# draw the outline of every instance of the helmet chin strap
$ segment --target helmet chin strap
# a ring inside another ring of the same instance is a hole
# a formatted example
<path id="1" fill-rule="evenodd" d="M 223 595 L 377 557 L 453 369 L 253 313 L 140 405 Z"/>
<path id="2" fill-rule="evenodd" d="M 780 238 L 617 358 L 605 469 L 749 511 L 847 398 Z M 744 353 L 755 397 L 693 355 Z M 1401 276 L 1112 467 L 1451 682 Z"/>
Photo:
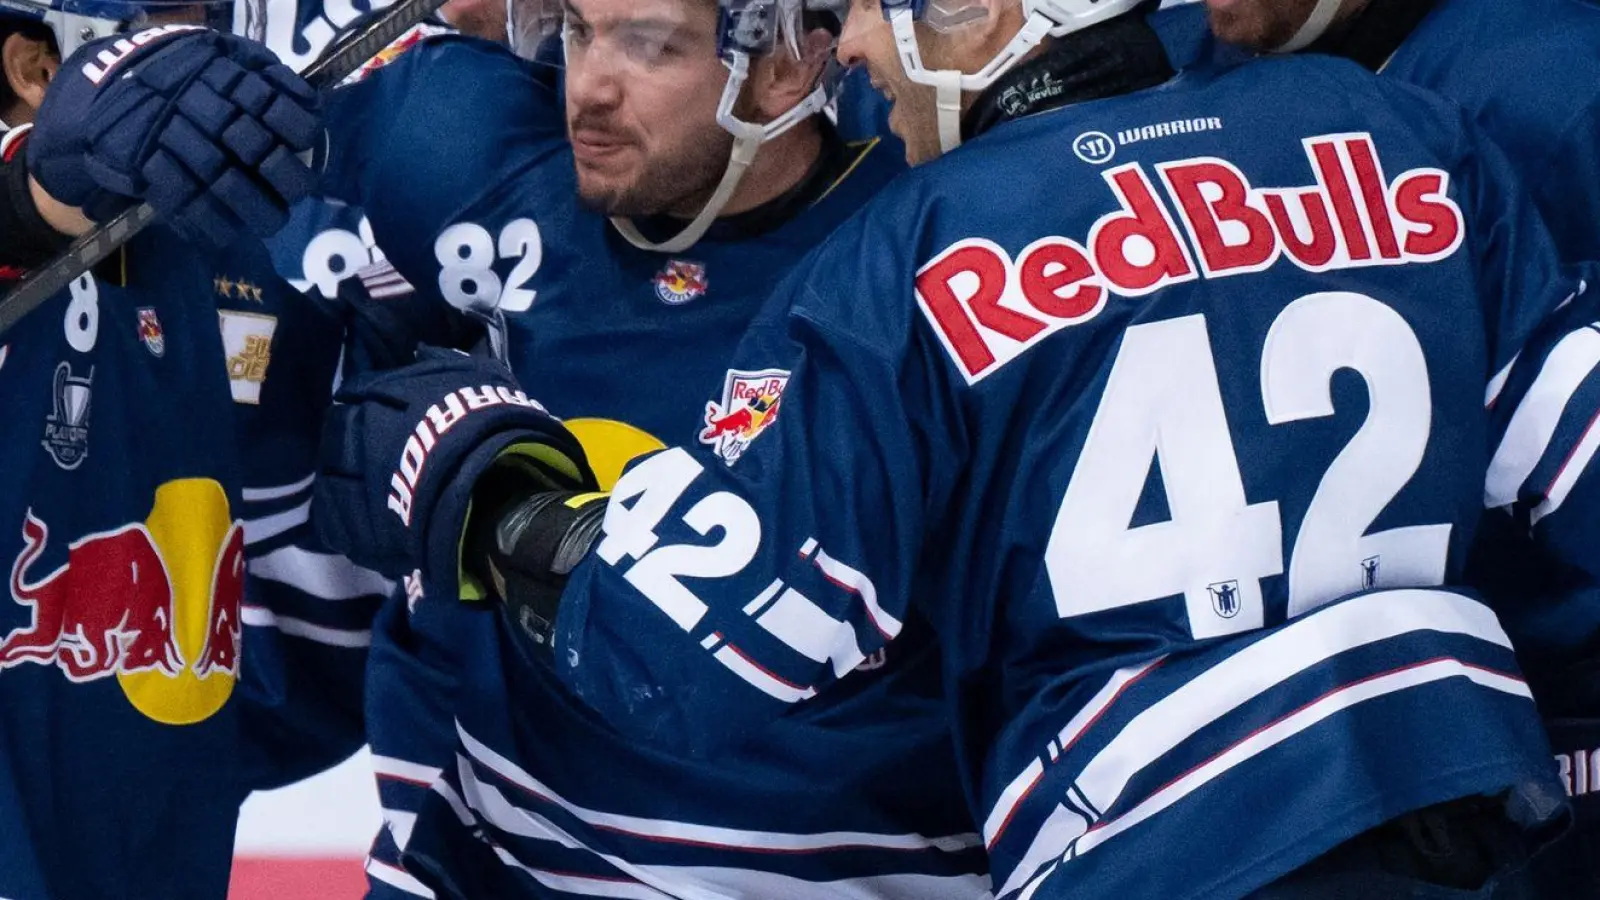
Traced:
<path id="1" fill-rule="evenodd" d="M 762 145 L 786 132 L 801 121 L 823 110 L 827 103 L 827 90 L 820 85 L 801 102 L 773 121 L 764 125 L 742 121 L 733 111 L 749 75 L 750 55 L 743 52 L 734 52 L 729 63 L 730 73 L 719 104 L 717 123 L 735 137 L 728 165 L 718 186 L 698 215 L 674 237 L 659 243 L 649 241 L 627 217 L 611 217 L 612 224 L 629 243 L 642 250 L 665 253 L 677 253 L 688 249 L 700 240 L 732 199 Z"/>
<path id="2" fill-rule="evenodd" d="M 1323 35 L 1332 23 L 1344 0 L 1318 0 L 1316 5 L 1307 19 L 1293 37 L 1283 44 L 1272 50 L 1277 53 L 1294 53 L 1307 47 Z"/>
<path id="3" fill-rule="evenodd" d="M 962 94 L 966 92 L 982 92 L 1026 56 L 1047 36 L 1058 29 L 1065 30 L 1063 25 L 1041 11 L 1030 12 L 1024 26 L 996 56 L 977 73 L 969 74 L 954 69 L 928 70 L 923 64 L 915 34 L 913 12 L 909 7 L 890 12 L 890 22 L 903 69 L 910 81 L 935 88 L 941 152 L 948 153 L 961 145 Z"/>

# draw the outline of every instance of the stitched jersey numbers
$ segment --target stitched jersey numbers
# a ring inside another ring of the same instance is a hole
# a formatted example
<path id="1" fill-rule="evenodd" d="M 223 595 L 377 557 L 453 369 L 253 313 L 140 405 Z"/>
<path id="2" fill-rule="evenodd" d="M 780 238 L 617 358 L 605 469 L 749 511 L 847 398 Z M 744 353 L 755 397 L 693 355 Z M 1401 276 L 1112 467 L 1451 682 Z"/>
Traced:
<path id="1" fill-rule="evenodd" d="M 1282 518 L 1277 501 L 1247 502 L 1204 316 L 1194 315 L 1131 327 L 1125 335 L 1056 518 L 1045 556 L 1059 615 L 1072 617 L 1176 595 L 1183 596 L 1191 635 L 1201 639 L 1248 631 L 1265 624 L 1261 579 L 1284 573 Z M 1350 292 L 1308 294 L 1288 305 L 1272 322 L 1261 354 L 1260 385 L 1268 422 L 1273 426 L 1333 415 L 1330 378 L 1343 367 L 1363 377 L 1372 403 L 1366 420 L 1324 473 L 1297 532 L 1288 567 L 1288 615 L 1292 617 L 1356 591 L 1380 586 L 1442 584 L 1451 526 L 1445 523 L 1366 531 L 1416 472 L 1432 426 L 1429 376 L 1419 339 L 1400 315 L 1376 299 Z M 1171 517 L 1166 521 L 1128 527 L 1153 464 L 1159 468 Z"/>
<path id="2" fill-rule="evenodd" d="M 437 283 L 444 299 L 459 309 L 491 309 L 497 306 L 505 312 L 522 312 L 531 308 L 537 292 L 525 287 L 541 266 L 543 259 L 542 235 L 537 224 L 532 219 L 520 218 L 508 222 L 495 238 L 485 227 L 469 222 L 457 223 L 441 232 L 435 243 L 436 258 L 441 268 Z M 515 259 L 515 263 L 503 283 L 493 267 L 497 261 Z"/>

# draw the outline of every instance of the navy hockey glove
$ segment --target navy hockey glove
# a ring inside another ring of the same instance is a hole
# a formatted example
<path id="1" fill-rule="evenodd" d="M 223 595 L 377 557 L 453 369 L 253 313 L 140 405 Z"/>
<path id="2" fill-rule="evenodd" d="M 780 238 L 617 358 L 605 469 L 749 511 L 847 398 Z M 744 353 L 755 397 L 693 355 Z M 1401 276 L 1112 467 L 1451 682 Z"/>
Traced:
<path id="1" fill-rule="evenodd" d="M 421 569 L 426 586 L 446 585 L 460 597 L 460 551 L 474 484 L 493 463 L 514 460 L 526 475 L 553 489 L 582 489 L 595 483 L 578 440 L 556 419 L 518 389 L 510 371 L 500 362 L 452 351 L 424 347 L 415 363 L 398 369 L 359 376 L 344 385 L 325 425 L 312 516 L 320 536 L 330 547 L 360 564 L 396 577 Z"/>
<path id="2" fill-rule="evenodd" d="M 276 232 L 286 221 L 289 207 L 310 192 L 316 182 L 307 164 L 295 155 L 309 150 L 321 133 L 319 95 L 261 44 L 196 26 L 170 25 L 87 43 L 64 62 L 40 109 L 27 151 L 29 170 L 42 187 L 60 201 L 81 208 L 90 219 L 102 222 L 140 201 L 147 201 L 177 230 L 189 238 L 222 247 L 248 233 L 262 238 Z"/>

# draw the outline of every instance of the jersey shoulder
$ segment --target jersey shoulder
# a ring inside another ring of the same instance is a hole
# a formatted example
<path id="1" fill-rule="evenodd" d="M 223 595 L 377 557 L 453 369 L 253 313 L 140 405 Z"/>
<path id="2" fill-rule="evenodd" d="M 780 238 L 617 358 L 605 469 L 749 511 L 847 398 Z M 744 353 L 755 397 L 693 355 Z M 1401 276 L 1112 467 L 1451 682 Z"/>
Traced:
<path id="1" fill-rule="evenodd" d="M 1383 70 L 1427 87 L 1450 88 L 1443 93 L 1468 99 L 1496 97 L 1545 100 L 1546 109 L 1571 111 L 1595 102 L 1600 95 L 1600 8 L 1578 0 L 1533 0 L 1509 5 L 1488 0 L 1457 0 L 1437 5 L 1433 12 L 1417 27 Z M 1483 78 L 1484 71 L 1515 73 L 1515 77 Z"/>
<path id="2" fill-rule="evenodd" d="M 404 39 L 374 59 L 360 79 L 328 94 L 327 117 L 336 145 L 349 142 L 370 163 L 414 174 L 424 183 L 450 171 L 475 172 L 474 160 L 497 158 L 496 148 L 533 139 L 560 140 L 564 132 L 563 105 L 550 79 L 538 77 L 537 66 L 490 42 L 452 32 L 422 34 L 403 46 Z M 452 166 L 438 166 L 438 159 L 452 159 Z M 441 127 L 442 122 L 464 123 L 459 127 Z"/>
<path id="3" fill-rule="evenodd" d="M 539 77 L 537 64 L 520 58 L 501 45 L 459 33 L 437 29 L 414 31 L 413 35 L 393 44 L 359 73 L 359 81 L 382 85 L 382 93 L 404 101 L 409 114 L 420 117 L 429 132 L 441 137 L 456 130 L 480 131 L 496 122 L 516 121 L 535 112 L 560 111 L 560 99 L 549 79 Z M 445 113 L 455 121 L 474 123 L 471 129 L 441 129 L 436 126 Z"/>
<path id="4" fill-rule="evenodd" d="M 1460 0 L 1439 5 L 1408 39 L 1383 70 L 1384 74 L 1447 95 L 1473 113 L 1518 167 L 1530 172 L 1542 165 L 1570 138 L 1592 143 L 1595 123 L 1600 120 L 1600 8 L 1572 0 L 1535 0 L 1507 5 L 1489 0 Z M 1484 72 L 1516 73 L 1507 77 L 1483 77 Z"/>

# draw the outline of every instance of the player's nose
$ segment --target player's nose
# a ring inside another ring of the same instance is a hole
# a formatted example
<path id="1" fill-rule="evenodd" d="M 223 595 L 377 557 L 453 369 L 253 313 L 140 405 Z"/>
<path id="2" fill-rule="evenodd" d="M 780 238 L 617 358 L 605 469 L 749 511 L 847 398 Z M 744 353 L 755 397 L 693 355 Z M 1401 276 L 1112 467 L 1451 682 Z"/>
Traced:
<path id="1" fill-rule="evenodd" d="M 853 8 L 845 18 L 836 49 L 836 55 L 839 63 L 847 67 L 854 67 L 864 65 L 866 61 L 866 47 L 872 24 L 881 24 L 881 17 L 869 15 Z"/>
<path id="2" fill-rule="evenodd" d="M 569 106 L 576 111 L 594 111 L 615 108 L 621 104 L 623 95 L 623 81 L 616 67 L 603 60 L 585 59 L 582 63 L 575 65 L 569 60 L 565 89 L 567 93 Z"/>

